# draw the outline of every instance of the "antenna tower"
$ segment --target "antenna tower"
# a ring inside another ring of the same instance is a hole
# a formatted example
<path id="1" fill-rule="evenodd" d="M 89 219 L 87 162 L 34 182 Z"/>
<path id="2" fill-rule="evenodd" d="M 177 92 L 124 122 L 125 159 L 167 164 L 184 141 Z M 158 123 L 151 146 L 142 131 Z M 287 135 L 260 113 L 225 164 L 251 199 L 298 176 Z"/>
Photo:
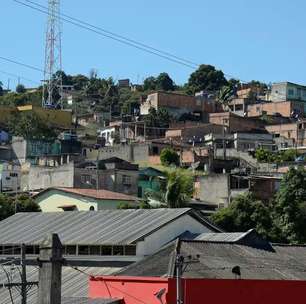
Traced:
<path id="1" fill-rule="evenodd" d="M 61 43 L 61 37 L 62 33 L 61 31 L 60 8 L 60 0 L 48 0 L 48 17 L 46 34 L 45 51 L 44 81 L 43 87 L 42 106 L 45 107 L 57 108 L 62 105 L 62 79 L 61 75 L 55 75 L 55 73 L 62 70 Z"/>

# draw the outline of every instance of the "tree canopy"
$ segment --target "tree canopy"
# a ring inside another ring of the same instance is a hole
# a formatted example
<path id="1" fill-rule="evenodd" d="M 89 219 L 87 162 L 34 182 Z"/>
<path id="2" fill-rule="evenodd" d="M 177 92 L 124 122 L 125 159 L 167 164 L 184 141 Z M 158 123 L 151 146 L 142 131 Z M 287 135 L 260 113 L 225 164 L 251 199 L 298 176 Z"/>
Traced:
<path id="1" fill-rule="evenodd" d="M 29 113 L 16 111 L 13 116 L 8 123 L 8 126 L 10 133 L 16 136 L 21 136 L 27 139 L 39 139 L 52 140 L 56 138 L 57 136 L 56 130 L 52 128 L 45 124 L 45 122 L 34 113 L 32 112 Z"/>
<path id="2" fill-rule="evenodd" d="M 164 206 L 171 208 L 181 208 L 185 206 L 190 200 L 192 196 L 194 190 L 193 181 L 193 176 L 181 170 L 178 169 L 165 172 L 166 179 L 165 182 L 161 184 L 161 192 L 156 192 L 152 191 L 147 193 L 148 197 L 160 202 Z"/>
<path id="3" fill-rule="evenodd" d="M 180 161 L 179 155 L 178 155 L 176 151 L 175 151 L 171 148 L 165 148 L 161 151 L 160 158 L 162 165 L 167 166 L 174 165 L 178 166 Z"/>
<path id="4" fill-rule="evenodd" d="M 3 194 L 0 193 L 0 220 L 2 220 L 14 214 L 16 209 L 17 212 L 39 212 L 41 211 L 39 206 L 30 196 L 23 194 L 18 196 L 16 200 L 15 197 L 14 197 Z"/>
<path id="5" fill-rule="evenodd" d="M 152 76 L 149 77 L 144 80 L 143 87 L 145 91 L 161 90 L 164 91 L 172 91 L 175 89 L 175 85 L 174 82 L 167 73 L 163 72 L 164 73 L 160 73 L 156 78 Z"/>
<path id="6" fill-rule="evenodd" d="M 22 84 L 18 84 L 16 87 L 16 92 L 20 94 L 27 92 L 26 91 L 26 89 L 24 85 Z"/>
<path id="7" fill-rule="evenodd" d="M 264 238 L 274 242 L 290 243 L 294 244 L 306 242 L 306 171 L 303 167 L 295 168 L 292 167 L 284 176 L 281 182 L 279 190 L 275 196 L 269 204 L 262 202 L 254 197 L 252 193 L 245 194 L 235 198 L 227 208 L 221 209 L 210 217 L 214 222 L 228 232 L 233 232 L 238 231 L 243 232 L 254 227 Z"/>
<path id="8" fill-rule="evenodd" d="M 193 94 L 202 90 L 213 91 L 217 91 L 221 89 L 224 85 L 227 85 L 227 81 L 222 71 L 220 70 L 216 70 L 214 66 L 202 64 L 203 65 L 200 65 L 198 69 L 190 75 L 187 86 L 189 91 Z"/>

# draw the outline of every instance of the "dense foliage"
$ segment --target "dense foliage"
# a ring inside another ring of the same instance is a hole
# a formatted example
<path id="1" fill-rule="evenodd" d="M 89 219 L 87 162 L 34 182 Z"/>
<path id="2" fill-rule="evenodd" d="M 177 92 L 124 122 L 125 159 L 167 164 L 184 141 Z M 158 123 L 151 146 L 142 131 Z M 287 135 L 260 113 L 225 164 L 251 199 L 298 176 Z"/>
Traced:
<path id="1" fill-rule="evenodd" d="M 296 159 L 297 155 L 297 151 L 294 149 L 290 149 L 282 151 L 273 152 L 263 148 L 256 149 L 255 156 L 258 162 L 274 163 L 280 163 L 293 161 Z"/>
<path id="2" fill-rule="evenodd" d="M 258 200 L 250 193 L 242 195 L 234 199 L 232 203 L 227 208 L 221 209 L 211 217 L 214 222 L 228 232 L 243 231 L 253 228 L 266 239 L 276 242 L 291 243 L 306 243 L 306 170 L 302 167 L 296 168 L 290 168 L 281 181 L 280 188 L 275 197 L 268 205 Z"/>
<path id="3" fill-rule="evenodd" d="M 40 139 L 52 140 L 56 138 L 57 136 L 56 130 L 54 128 L 50 128 L 46 123 L 33 112 L 22 112 L 16 111 L 10 120 L 9 119 L 8 126 L 9 130 L 12 135 L 24 137 L 26 139 Z"/>
<path id="4" fill-rule="evenodd" d="M 211 91 L 217 91 L 221 89 L 224 85 L 227 85 L 227 81 L 225 77 L 223 72 L 219 70 L 216 70 L 214 66 L 201 64 L 198 69 L 190 75 L 187 86 L 188 87 L 188 91 L 193 94 L 202 90 Z"/>
<path id="5" fill-rule="evenodd" d="M 17 212 L 40 212 L 40 208 L 30 196 L 23 194 L 18 196 L 17 198 L 3 194 L 0 194 L 0 220 L 2 220 L 14 214 L 16 209 Z"/>
<path id="6" fill-rule="evenodd" d="M 178 154 L 177 153 L 177 152 L 170 148 L 165 148 L 161 151 L 160 156 L 160 158 L 162 165 L 167 166 L 174 165 L 178 166 L 180 162 L 180 159 Z"/>
<path id="7" fill-rule="evenodd" d="M 161 191 L 159 192 L 151 191 L 147 193 L 148 198 L 160 202 L 162 207 L 175 208 L 181 208 L 185 206 L 190 200 L 194 192 L 193 177 L 191 174 L 187 174 L 185 171 L 176 169 L 177 170 L 173 170 L 165 172 L 166 179 L 161 184 Z"/>

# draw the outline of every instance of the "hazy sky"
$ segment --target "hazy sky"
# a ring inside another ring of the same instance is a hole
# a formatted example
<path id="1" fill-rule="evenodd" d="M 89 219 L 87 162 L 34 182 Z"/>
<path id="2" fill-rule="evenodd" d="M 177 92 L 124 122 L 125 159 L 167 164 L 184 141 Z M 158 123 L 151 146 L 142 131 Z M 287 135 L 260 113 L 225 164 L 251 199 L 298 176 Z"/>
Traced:
<path id="1" fill-rule="evenodd" d="M 273 82 L 286 80 L 306 84 L 306 35 L 305 31 L 306 21 L 306 0 L 300 0 L 191 0 L 187 1 L 175 0 L 118 0 L 114 1 L 94 0 L 62 0 L 62 12 L 117 33 L 185 58 L 193 62 L 211 64 L 229 74 L 246 81 L 253 79 L 269 82 Z M 91 68 L 97 68 L 100 77 L 129 78 L 135 83 L 150 75 L 156 75 L 161 72 L 168 72 L 176 83 L 184 83 L 193 69 L 173 63 L 76 27 L 70 24 L 63 23 L 63 68 L 68 73 L 88 73 Z M 42 68 L 44 60 L 44 39 L 46 16 L 16 3 L 12 0 L 1 0 L 0 9 L 1 42 L 0 56 L 9 58 Z M 9 63 L 0 59 L 0 79 L 6 84 L 9 77 L 13 88 L 16 84 L 16 78 L 3 74 L 2 71 L 13 73 L 37 81 L 42 79 L 42 73 Z M 46 0 L 31 0 L 44 5 L 48 4 Z M 35 85 L 28 81 L 20 80 L 28 86 Z"/>

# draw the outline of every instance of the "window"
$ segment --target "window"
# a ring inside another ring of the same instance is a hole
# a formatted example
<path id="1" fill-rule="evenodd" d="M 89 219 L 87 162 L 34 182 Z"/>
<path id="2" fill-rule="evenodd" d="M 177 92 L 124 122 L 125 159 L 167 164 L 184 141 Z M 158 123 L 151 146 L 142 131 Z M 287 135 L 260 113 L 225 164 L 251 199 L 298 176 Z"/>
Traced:
<path id="1" fill-rule="evenodd" d="M 18 177 L 18 174 L 16 173 L 10 173 L 10 177 Z"/>
<path id="2" fill-rule="evenodd" d="M 123 246 L 113 246 L 113 255 L 122 255 L 124 254 L 123 250 L 124 252 L 123 248 L 124 250 Z"/>
<path id="3" fill-rule="evenodd" d="M 81 183 L 86 184 L 91 183 L 91 176 L 89 175 L 81 175 Z"/>
<path id="4" fill-rule="evenodd" d="M 76 255 L 76 246 L 74 245 L 68 245 L 64 247 L 64 251 L 66 255 Z"/>
<path id="5" fill-rule="evenodd" d="M 82 246 L 79 246 L 78 254 L 81 255 L 89 255 L 89 246 L 85 245 L 80 245 Z"/>
<path id="6" fill-rule="evenodd" d="M 122 183 L 125 185 L 131 185 L 131 177 L 126 175 L 123 175 L 122 178 Z"/>
<path id="7" fill-rule="evenodd" d="M 101 255 L 112 255 L 112 246 L 102 246 Z"/>
<path id="8" fill-rule="evenodd" d="M 293 96 L 294 94 L 294 90 L 292 89 L 288 89 L 288 94 L 289 96 Z"/>
<path id="9" fill-rule="evenodd" d="M 101 247 L 99 246 L 89 246 L 89 254 L 92 255 L 100 255 L 101 253 Z"/>
<path id="10" fill-rule="evenodd" d="M 26 247 L 26 254 L 31 254 L 29 255 L 34 254 L 35 254 L 35 250 L 34 246 L 29 246 L 31 245 L 27 246 Z"/>
<path id="11" fill-rule="evenodd" d="M 125 250 L 124 254 L 127 255 L 136 255 L 136 245 L 127 245 L 129 246 L 125 246 L 124 250 L 125 248 Z"/>

